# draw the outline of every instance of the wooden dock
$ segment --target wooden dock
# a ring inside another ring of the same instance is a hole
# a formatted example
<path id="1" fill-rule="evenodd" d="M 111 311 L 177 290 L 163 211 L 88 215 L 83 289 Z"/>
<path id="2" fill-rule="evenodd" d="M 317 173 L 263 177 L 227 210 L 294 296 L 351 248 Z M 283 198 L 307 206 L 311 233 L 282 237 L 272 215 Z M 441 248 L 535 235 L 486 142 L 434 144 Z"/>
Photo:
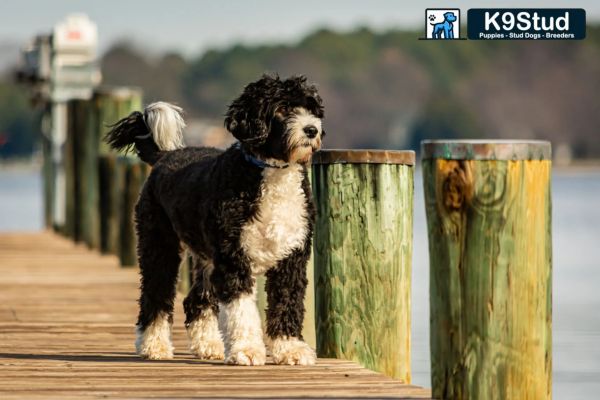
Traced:
<path id="1" fill-rule="evenodd" d="M 176 352 L 174 360 L 156 361 L 142 361 L 134 353 L 134 325 L 137 309 L 138 279 L 137 270 L 119 268 L 116 257 L 99 255 L 51 233 L 33 234 L 0 234 L 0 399 L 145 398 L 385 398 L 403 399 L 429 398 L 430 390 L 401 383 L 347 361 L 331 359 L 319 359 L 316 367 L 300 367 L 268 365 L 261 367 L 245 367 L 227 366 L 219 362 L 206 362 L 193 358 L 187 350 L 181 302 L 177 305 L 173 335 Z"/>

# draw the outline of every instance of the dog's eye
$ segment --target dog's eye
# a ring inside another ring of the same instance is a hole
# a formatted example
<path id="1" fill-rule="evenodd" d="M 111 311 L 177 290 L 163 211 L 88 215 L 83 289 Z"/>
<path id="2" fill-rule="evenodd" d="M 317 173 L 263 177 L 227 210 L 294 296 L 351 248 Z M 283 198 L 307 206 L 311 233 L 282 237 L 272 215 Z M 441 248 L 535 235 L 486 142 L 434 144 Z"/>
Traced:
<path id="1" fill-rule="evenodd" d="M 289 109 L 287 105 L 283 105 L 279 107 L 279 112 L 282 113 L 286 114 L 287 113 Z"/>

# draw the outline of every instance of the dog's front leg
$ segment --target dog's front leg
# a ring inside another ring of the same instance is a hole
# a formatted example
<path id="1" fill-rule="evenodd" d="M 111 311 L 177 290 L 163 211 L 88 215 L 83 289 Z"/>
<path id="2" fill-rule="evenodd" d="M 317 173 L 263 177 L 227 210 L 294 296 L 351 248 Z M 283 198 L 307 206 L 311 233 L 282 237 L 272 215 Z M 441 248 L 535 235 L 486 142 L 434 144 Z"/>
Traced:
<path id="1" fill-rule="evenodd" d="M 219 325 L 223 333 L 225 349 L 225 362 L 229 364 L 248 365 L 264 365 L 266 360 L 266 351 L 262 336 L 261 322 L 256 303 L 256 293 L 253 288 L 252 293 L 244 293 L 230 302 L 224 303 L 220 303 L 219 314 Z"/>
<path id="2" fill-rule="evenodd" d="M 256 283 L 250 272 L 249 268 L 241 267 L 232 267 L 222 263 L 218 263 L 211 277 L 219 303 L 219 327 L 223 335 L 225 354 L 225 362 L 229 364 L 246 365 L 264 365 L 266 360 L 266 352 L 262 334 L 261 322 L 256 303 Z"/>
<path id="3" fill-rule="evenodd" d="M 306 265 L 310 256 L 310 243 L 306 248 L 298 250 L 280 262 L 277 268 L 268 271 L 266 288 L 268 304 L 267 317 L 267 332 L 270 347 L 274 362 L 278 364 L 299 365 L 314 365 L 316 361 L 315 351 L 302 339 L 302 330 L 305 310 L 304 301 L 307 283 L 306 272 Z"/>

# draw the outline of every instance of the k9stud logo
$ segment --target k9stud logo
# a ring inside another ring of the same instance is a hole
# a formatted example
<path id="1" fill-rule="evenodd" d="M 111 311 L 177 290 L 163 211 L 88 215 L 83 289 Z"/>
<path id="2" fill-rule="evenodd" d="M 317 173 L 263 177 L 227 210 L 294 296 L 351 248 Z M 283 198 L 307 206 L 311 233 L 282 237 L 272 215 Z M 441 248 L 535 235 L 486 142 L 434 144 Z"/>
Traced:
<path id="1" fill-rule="evenodd" d="M 563 40 L 584 39 L 586 34 L 586 14 L 584 9 L 468 9 L 468 38 L 472 40 Z"/>
<path id="2" fill-rule="evenodd" d="M 436 40 L 441 39 L 445 40 L 460 39 L 460 26 L 461 22 L 459 9 L 449 9 L 426 9 L 425 18 L 425 31 L 426 37 L 422 39 L 432 39 Z"/>

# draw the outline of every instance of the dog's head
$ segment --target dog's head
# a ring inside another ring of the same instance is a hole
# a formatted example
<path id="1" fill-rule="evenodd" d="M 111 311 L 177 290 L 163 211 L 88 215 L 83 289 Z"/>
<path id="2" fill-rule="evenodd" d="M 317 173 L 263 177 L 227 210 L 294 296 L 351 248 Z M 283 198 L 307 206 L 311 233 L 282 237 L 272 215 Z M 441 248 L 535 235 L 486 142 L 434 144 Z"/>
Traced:
<path id="1" fill-rule="evenodd" d="M 313 153 L 321 147 L 322 138 L 325 134 L 322 127 L 324 112 L 322 101 L 314 86 L 307 84 L 305 77 L 300 76 L 282 80 L 278 77 L 264 75 L 261 79 L 246 86 L 242 94 L 232 102 L 226 114 L 225 126 L 241 143 L 244 148 L 264 160 L 275 160 L 286 163 L 308 163 Z"/>
<path id="2" fill-rule="evenodd" d="M 451 22 L 455 22 L 457 18 L 455 14 L 452 12 L 445 12 L 444 15 L 445 21 Z"/>

